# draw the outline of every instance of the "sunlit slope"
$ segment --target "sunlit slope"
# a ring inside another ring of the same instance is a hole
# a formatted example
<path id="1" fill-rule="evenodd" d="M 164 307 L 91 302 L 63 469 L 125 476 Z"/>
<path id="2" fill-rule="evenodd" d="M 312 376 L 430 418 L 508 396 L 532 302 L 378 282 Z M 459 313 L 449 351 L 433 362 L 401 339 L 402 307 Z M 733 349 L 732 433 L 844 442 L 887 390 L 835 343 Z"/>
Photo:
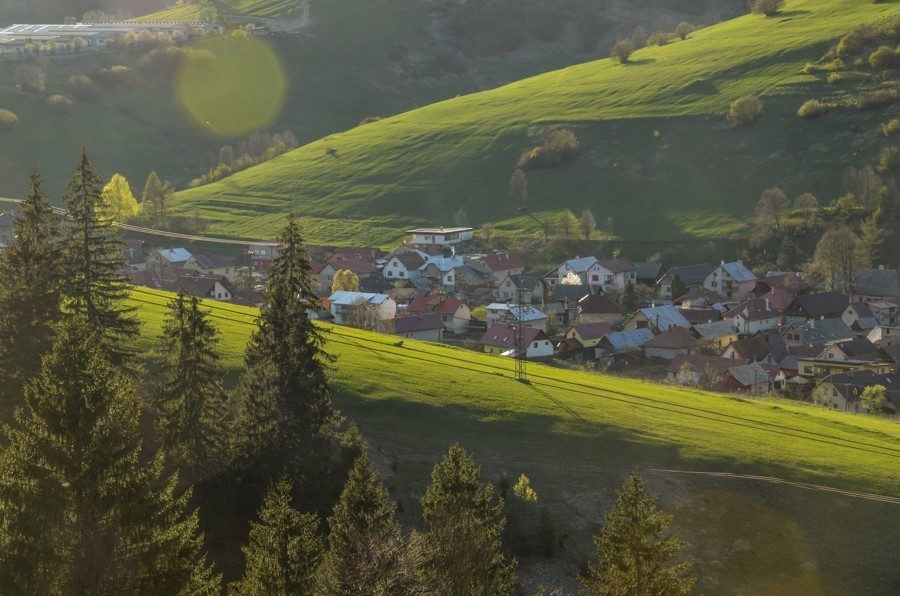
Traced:
<path id="1" fill-rule="evenodd" d="M 302 0 L 212 0 L 206 3 L 193 3 L 170 7 L 142 17 L 135 20 L 164 21 L 175 21 L 198 20 L 202 18 L 210 8 L 214 8 L 219 16 L 238 16 L 276 18 L 282 18 L 294 16 L 298 13 Z"/>
<path id="2" fill-rule="evenodd" d="M 455 98 L 319 140 L 266 164 L 211 185 L 179 193 L 179 209 L 186 214 L 197 210 L 213 222 L 213 231 L 232 236 L 269 237 L 284 211 L 295 210 L 303 219 L 311 241 L 388 244 L 399 238 L 406 224 L 450 224 L 461 208 L 470 223 L 500 222 L 500 229 L 522 230 L 535 225 L 517 216 L 506 196 L 510 174 L 519 154 L 534 145 L 528 134 L 548 124 L 573 126 L 583 149 L 578 159 L 557 169 L 530 172 L 528 205 L 533 212 L 590 207 L 599 218 L 614 217 L 617 236 L 659 239 L 726 236 L 738 229 L 761 190 L 779 183 L 790 193 L 811 190 L 832 199 L 846 163 L 878 151 L 856 141 L 876 138 L 880 115 L 845 110 L 814 121 L 801 121 L 793 115 L 803 100 L 834 92 L 813 77 L 799 74 L 804 63 L 818 58 L 828 45 L 859 22 L 874 21 L 897 10 L 895 3 L 874 4 L 867 0 L 794 0 L 775 18 L 749 15 L 696 32 L 685 41 L 639 50 L 625 66 L 606 59 L 544 74 L 486 92 Z M 745 129 L 733 130 L 718 117 L 735 98 L 749 94 L 763 95 L 767 111 L 762 120 Z"/>

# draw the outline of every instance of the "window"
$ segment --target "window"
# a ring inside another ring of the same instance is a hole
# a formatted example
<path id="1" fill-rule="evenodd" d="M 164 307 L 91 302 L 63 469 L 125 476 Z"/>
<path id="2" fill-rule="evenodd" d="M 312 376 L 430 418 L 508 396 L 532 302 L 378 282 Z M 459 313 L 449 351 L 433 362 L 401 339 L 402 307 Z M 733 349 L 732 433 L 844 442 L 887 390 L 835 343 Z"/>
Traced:
<path id="1" fill-rule="evenodd" d="M 812 374 L 813 371 L 813 367 L 811 366 L 804 366 L 804 374 Z"/>
<path id="2" fill-rule="evenodd" d="M 399 277 L 403 277 L 405 276 L 405 272 L 404 271 L 400 271 L 399 273 Z"/>
<path id="3" fill-rule="evenodd" d="M 534 342 L 533 347 L 534 348 L 538 348 L 538 342 Z"/>

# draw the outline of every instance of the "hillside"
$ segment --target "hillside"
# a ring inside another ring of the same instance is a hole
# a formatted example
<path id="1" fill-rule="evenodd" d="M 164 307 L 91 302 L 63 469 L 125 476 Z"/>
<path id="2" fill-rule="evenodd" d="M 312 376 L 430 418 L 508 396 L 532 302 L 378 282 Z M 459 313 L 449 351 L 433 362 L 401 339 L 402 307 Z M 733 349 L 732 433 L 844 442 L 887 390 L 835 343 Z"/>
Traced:
<path id="1" fill-rule="evenodd" d="M 897 11 L 895 3 L 874 4 L 866 0 L 790 0 L 785 11 L 772 19 L 750 14 L 695 32 L 686 40 L 638 50 L 627 65 L 605 59 L 550 72 L 489 91 L 459 97 L 320 139 L 273 161 L 205 187 L 179 192 L 179 209 L 184 213 L 197 211 L 212 222 L 213 232 L 236 237 L 269 237 L 284 211 L 293 210 L 301 216 L 311 242 L 389 245 L 399 239 L 407 225 L 493 222 L 500 231 L 534 233 L 539 224 L 518 214 L 507 197 L 509 177 L 520 154 L 535 145 L 534 132 L 547 125 L 571 127 L 580 140 L 581 155 L 559 168 L 529 171 L 528 208 L 540 218 L 567 206 L 577 213 L 587 206 L 603 221 L 611 217 L 617 238 L 657 240 L 726 238 L 740 233 L 762 189 L 780 184 L 791 197 L 809 190 L 826 202 L 838 196 L 844 167 L 873 160 L 883 144 L 878 127 L 897 108 L 865 113 L 847 107 L 811 121 L 796 118 L 796 109 L 809 97 L 848 97 L 849 88 L 827 86 L 822 75 L 800 75 L 804 63 L 817 60 L 831 43 L 859 23 L 875 21 Z M 733 99 L 750 94 L 762 95 L 766 114 L 751 126 L 733 130 L 721 116 Z"/>
<path id="2" fill-rule="evenodd" d="M 171 6 L 155 12 L 139 17 L 140 20 L 159 21 L 184 21 L 201 20 L 205 18 L 230 17 L 289 18 L 295 16 L 300 10 L 301 0 L 213 0 L 212 2 L 183 4 L 179 6 Z"/>
<path id="3" fill-rule="evenodd" d="M 356 421 L 407 521 L 413 520 L 431 468 L 451 442 L 458 441 L 473 452 L 489 479 L 528 474 L 543 503 L 551 509 L 565 545 L 557 559 L 524 561 L 522 580 L 575 589 L 571 580 L 590 551 L 590 538 L 623 477 L 635 469 L 649 476 L 650 489 L 664 494 L 663 503 L 676 514 L 677 531 L 692 544 L 690 554 L 698 559 L 699 589 L 705 593 L 760 594 L 890 594 L 900 589 L 900 557 L 889 529 L 900 522 L 898 505 L 761 480 L 720 477 L 717 472 L 767 476 L 846 490 L 900 496 L 900 428 L 895 423 L 820 409 L 784 400 L 748 399 L 695 392 L 536 365 L 529 366 L 530 386 L 512 380 L 510 361 L 443 346 L 406 340 L 399 347 L 391 337 L 340 327 L 329 327 L 327 350 L 337 356 L 334 374 L 337 407 Z M 220 345 L 232 377 L 241 366 L 241 352 L 252 328 L 253 309 L 206 302 L 224 335 Z M 151 355 L 169 294 L 136 288 L 133 299 L 144 325 L 141 349 Z M 841 565 L 832 564 L 839 552 Z"/>

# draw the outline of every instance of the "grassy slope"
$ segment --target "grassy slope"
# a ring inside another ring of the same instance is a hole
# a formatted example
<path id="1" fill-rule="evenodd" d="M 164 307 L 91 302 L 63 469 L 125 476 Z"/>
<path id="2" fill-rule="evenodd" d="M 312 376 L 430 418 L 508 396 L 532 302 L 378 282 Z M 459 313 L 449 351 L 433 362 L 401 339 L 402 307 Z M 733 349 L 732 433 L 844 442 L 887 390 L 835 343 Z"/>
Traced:
<path id="1" fill-rule="evenodd" d="M 590 549 L 589 538 L 621 479 L 629 470 L 659 468 L 695 471 L 724 471 L 765 475 L 893 495 L 900 495 L 900 427 L 894 423 L 803 406 L 784 400 L 746 400 L 531 365 L 531 387 L 512 381 L 510 361 L 443 346 L 405 340 L 399 348 L 390 337 L 339 327 L 330 329 L 327 349 L 338 357 L 334 376 L 337 405 L 357 422 L 381 462 L 385 479 L 408 515 L 415 512 L 431 466 L 451 442 L 458 441 L 472 451 L 491 479 L 503 472 L 528 474 L 543 500 L 556 514 L 560 531 L 569 536 L 562 560 L 577 563 Z M 888 527 L 900 520 L 900 507 L 743 480 L 726 480 L 647 471 L 653 490 L 665 493 L 665 503 L 676 510 L 680 532 L 694 545 L 692 552 L 700 561 L 701 589 L 709 593 L 780 593 L 889 593 L 900 581 L 896 554 Z M 211 303 L 223 336 L 221 346 L 226 364 L 233 373 L 241 367 L 241 353 L 252 327 L 253 309 Z M 134 294 L 144 325 L 142 349 L 151 354 L 168 294 L 140 289 Z M 843 565 L 828 565 L 838 551 Z"/>
<path id="2" fill-rule="evenodd" d="M 279 18 L 293 16 L 299 8 L 300 4 L 299 0 L 214 0 L 210 3 L 220 16 L 239 16 L 273 18 Z M 197 3 L 170 7 L 141 17 L 136 20 L 161 21 L 173 21 L 196 20 L 202 16 L 204 9 L 204 5 Z"/>
<path id="3" fill-rule="evenodd" d="M 654 239 L 721 237 L 739 229 L 761 190 L 779 183 L 792 195 L 810 189 L 824 199 L 835 197 L 844 165 L 870 158 L 877 152 L 877 124 L 884 114 L 836 113 L 815 121 L 800 121 L 793 113 L 807 97 L 829 93 L 823 81 L 797 74 L 804 63 L 817 58 L 829 43 L 861 21 L 871 21 L 897 10 L 895 3 L 873 4 L 867 0 L 791 0 L 782 14 L 772 19 L 749 15 L 696 32 L 686 41 L 637 51 L 629 65 L 603 60 L 566 68 L 485 92 L 456 98 L 322 139 L 264 165 L 206 187 L 179 193 L 182 211 L 199 210 L 214 222 L 213 230 L 226 235 L 268 237 L 283 211 L 290 208 L 289 196 L 296 181 L 300 182 L 293 208 L 304 218 L 311 241 L 389 244 L 400 238 L 404 225 L 449 223 L 460 206 L 467 212 L 470 223 L 500 222 L 500 228 L 523 229 L 529 222 L 515 216 L 505 196 L 511 168 L 520 152 L 534 142 L 527 135 L 541 125 L 564 123 L 575 127 L 582 142 L 582 155 L 570 166 L 530 174 L 530 203 L 533 211 L 591 207 L 600 220 L 612 215 L 620 236 Z M 732 130 L 712 115 L 726 110 L 731 100 L 750 93 L 766 96 L 767 116 L 748 129 Z"/>

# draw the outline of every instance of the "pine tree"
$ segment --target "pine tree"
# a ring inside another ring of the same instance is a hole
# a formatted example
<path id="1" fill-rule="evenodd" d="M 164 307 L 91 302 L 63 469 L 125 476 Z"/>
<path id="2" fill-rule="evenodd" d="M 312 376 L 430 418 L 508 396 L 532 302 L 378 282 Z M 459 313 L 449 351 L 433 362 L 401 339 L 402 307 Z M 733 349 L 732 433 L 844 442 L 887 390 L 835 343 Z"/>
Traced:
<path id="1" fill-rule="evenodd" d="M 156 227 L 165 226 L 168 216 L 169 204 L 174 193 L 174 189 L 169 181 L 161 182 L 156 172 L 152 171 L 149 175 L 144 187 L 141 199 L 141 211 L 151 226 Z"/>
<path id="2" fill-rule="evenodd" d="M 251 523 L 249 543 L 243 550 L 246 560 L 246 567 L 243 580 L 231 586 L 230 593 L 236 596 L 275 596 L 313 593 L 315 573 L 321 559 L 324 546 L 322 538 L 317 534 L 319 523 L 317 516 L 309 513 L 303 514 L 291 507 L 291 483 L 283 478 L 269 490 L 259 514 L 259 522 Z"/>
<path id="3" fill-rule="evenodd" d="M 394 518 L 395 506 L 389 502 L 387 490 L 378 480 L 375 470 L 367 454 L 363 452 L 355 462 L 333 514 L 329 519 L 329 547 L 320 570 L 320 593 L 351 596 L 364 593 L 385 594 L 411 594 L 415 589 L 412 568 L 400 527 Z"/>
<path id="4" fill-rule="evenodd" d="M 618 493 L 618 498 L 611 511 L 607 513 L 601 535 L 594 538 L 597 554 L 596 562 L 588 563 L 588 576 L 580 578 L 586 594 L 622 596 L 626 595 L 643 596 L 662 594 L 674 596 L 689 593 L 696 580 L 686 575 L 690 562 L 672 565 L 672 560 L 684 543 L 674 536 L 661 537 L 669 526 L 672 516 L 657 510 L 658 497 L 645 495 L 644 481 L 639 475 L 631 475 Z"/>
<path id="5" fill-rule="evenodd" d="M 290 216 L 280 239 L 278 254 L 270 270 L 268 293 L 259 318 L 258 327 L 252 335 L 245 356 L 246 368 L 237 391 L 241 412 L 238 430 L 243 434 L 239 446 L 245 469 L 280 474 L 286 465 L 295 464 L 309 455 L 310 446 L 325 423 L 335 418 L 331 403 L 331 385 L 327 374 L 330 358 L 324 351 L 322 333 L 309 318 L 308 312 L 319 308 L 319 300 L 314 291 L 315 284 L 299 226 L 293 216 Z"/>
<path id="6" fill-rule="evenodd" d="M 21 404 L 22 387 L 26 381 L 39 373 L 41 357 L 50 350 L 53 339 L 53 326 L 60 318 L 62 267 L 62 255 L 60 240 L 59 218 L 53 214 L 49 199 L 43 191 L 42 179 L 36 170 L 31 173 L 30 188 L 13 223 L 15 241 L 0 253 L 0 361 L 0 395 L 4 406 Z"/>
<path id="7" fill-rule="evenodd" d="M 640 305 L 640 300 L 635 285 L 630 279 L 626 281 L 622 295 L 622 306 L 626 313 L 634 312 Z"/>
<path id="8" fill-rule="evenodd" d="M 442 461 L 433 469 L 431 483 L 422 499 L 424 517 L 428 532 L 422 537 L 417 564 L 419 574 L 424 584 L 437 593 L 458 594 L 509 594 L 514 587 L 516 575 L 516 561 L 507 559 L 501 550 L 501 536 L 505 522 L 501 515 L 503 503 L 494 504 L 493 486 L 489 483 L 481 484 L 480 471 L 469 454 L 455 443 Z"/>
<path id="9" fill-rule="evenodd" d="M 197 514 L 185 515 L 188 494 L 174 496 L 176 478 L 162 478 L 163 459 L 157 456 L 144 465 L 138 423 L 140 407 L 128 379 L 109 362 L 96 333 L 81 317 L 70 318 L 58 328 L 56 344 L 44 361 L 41 375 L 28 385 L 25 396 L 27 407 L 16 412 L 16 428 L 4 427 L 5 447 L 0 455 L 0 593 L 78 594 L 169 593 L 218 594 L 220 580 L 212 574 L 200 553 L 202 539 L 197 530 Z"/>
<path id="10" fill-rule="evenodd" d="M 177 295 L 169 304 L 170 311 L 165 321 L 160 344 L 161 363 L 159 376 L 163 379 L 155 387 L 155 399 L 164 444 L 177 461 L 188 468 L 196 480 L 217 470 L 224 462 L 226 452 L 224 416 L 225 394 L 222 382 L 225 372 L 217 353 L 218 331 L 208 318 L 208 313 L 200 309 L 200 300 L 195 296 L 187 296 L 181 288 Z"/>
<path id="11" fill-rule="evenodd" d="M 84 316 L 91 328 L 100 330 L 99 340 L 107 352 L 112 363 L 132 372 L 136 370 L 135 354 L 125 345 L 139 333 L 139 323 L 133 313 L 134 309 L 123 305 L 129 294 L 127 279 L 121 272 L 126 268 L 122 246 L 113 224 L 102 216 L 101 194 L 103 183 L 95 172 L 85 149 L 82 149 L 79 163 L 74 169 L 64 197 L 71 221 L 67 227 L 64 295 L 70 312 Z"/>

